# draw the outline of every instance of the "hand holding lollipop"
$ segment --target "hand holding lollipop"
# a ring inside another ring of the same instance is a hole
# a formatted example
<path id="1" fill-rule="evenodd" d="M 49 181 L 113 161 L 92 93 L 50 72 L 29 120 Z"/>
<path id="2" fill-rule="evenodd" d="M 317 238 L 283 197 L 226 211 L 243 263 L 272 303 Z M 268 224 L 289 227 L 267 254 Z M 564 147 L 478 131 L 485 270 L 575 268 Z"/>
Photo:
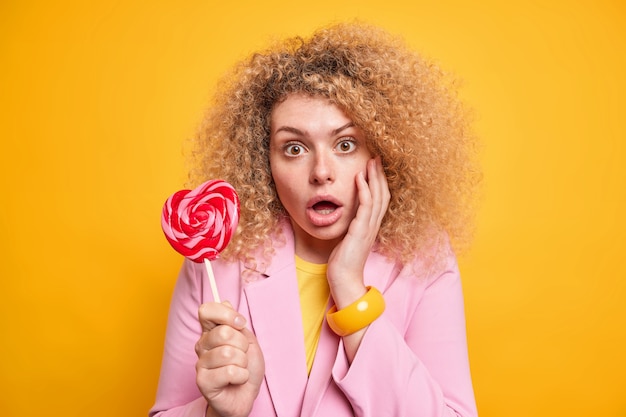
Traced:
<path id="1" fill-rule="evenodd" d="M 172 247 L 184 256 L 195 262 L 204 262 L 209 278 L 214 300 L 220 302 L 210 261 L 216 259 L 221 251 L 227 246 L 238 225 L 240 208 L 238 195 L 232 186 L 223 180 L 209 180 L 193 190 L 182 190 L 175 193 L 167 199 L 164 205 L 162 215 L 162 228 L 168 241 Z"/>

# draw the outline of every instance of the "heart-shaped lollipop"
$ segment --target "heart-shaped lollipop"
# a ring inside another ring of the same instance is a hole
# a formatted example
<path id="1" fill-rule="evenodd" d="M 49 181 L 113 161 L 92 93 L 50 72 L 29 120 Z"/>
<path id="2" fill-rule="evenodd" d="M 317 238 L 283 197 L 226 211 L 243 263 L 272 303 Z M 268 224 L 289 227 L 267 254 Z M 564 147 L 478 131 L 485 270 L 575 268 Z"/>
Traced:
<path id="1" fill-rule="evenodd" d="M 209 180 L 193 190 L 180 190 L 168 198 L 163 208 L 162 227 L 166 237 L 172 247 L 184 256 L 195 262 L 201 262 L 205 259 L 214 260 L 228 244 L 237 227 L 239 216 L 239 198 L 233 187 L 223 180 Z"/>
<path id="2" fill-rule="evenodd" d="M 176 251 L 193 261 L 199 263 L 204 261 L 210 280 L 214 279 L 209 261 L 217 258 L 222 250 L 228 245 L 238 225 L 240 205 L 238 196 L 234 188 L 228 183 L 222 180 L 211 180 L 202 184 L 193 190 L 182 190 L 175 193 L 166 200 L 163 208 L 161 221 L 163 230 L 168 241 Z M 213 297 L 220 301 L 215 290 Z M 212 289 L 215 281 L 211 281 Z"/>

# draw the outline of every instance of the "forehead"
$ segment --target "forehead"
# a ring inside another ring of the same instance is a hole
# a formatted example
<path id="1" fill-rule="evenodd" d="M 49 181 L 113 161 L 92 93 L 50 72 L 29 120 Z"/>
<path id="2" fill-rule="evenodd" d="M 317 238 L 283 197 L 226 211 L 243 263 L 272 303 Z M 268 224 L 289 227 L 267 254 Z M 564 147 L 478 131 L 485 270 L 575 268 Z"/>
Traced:
<path id="1" fill-rule="evenodd" d="M 281 101 L 275 104 L 272 110 L 270 119 L 272 131 L 273 132 L 284 124 L 315 127 L 331 126 L 336 124 L 342 125 L 352 121 L 348 115 L 335 104 L 328 99 L 323 97 L 311 96 L 303 94 L 291 94 Z"/>

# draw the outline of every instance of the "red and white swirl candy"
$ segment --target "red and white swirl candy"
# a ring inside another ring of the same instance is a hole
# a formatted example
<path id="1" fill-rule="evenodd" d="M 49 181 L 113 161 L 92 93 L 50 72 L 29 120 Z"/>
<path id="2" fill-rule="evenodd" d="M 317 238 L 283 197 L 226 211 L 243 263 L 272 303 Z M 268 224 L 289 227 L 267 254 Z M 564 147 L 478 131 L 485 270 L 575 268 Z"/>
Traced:
<path id="1" fill-rule="evenodd" d="M 234 188 L 228 183 L 222 180 L 209 180 L 193 190 L 182 190 L 175 193 L 166 200 L 162 214 L 162 228 L 168 241 L 174 249 L 192 261 L 200 263 L 204 260 L 214 260 L 230 241 L 238 225 L 240 205 L 238 196 Z"/>

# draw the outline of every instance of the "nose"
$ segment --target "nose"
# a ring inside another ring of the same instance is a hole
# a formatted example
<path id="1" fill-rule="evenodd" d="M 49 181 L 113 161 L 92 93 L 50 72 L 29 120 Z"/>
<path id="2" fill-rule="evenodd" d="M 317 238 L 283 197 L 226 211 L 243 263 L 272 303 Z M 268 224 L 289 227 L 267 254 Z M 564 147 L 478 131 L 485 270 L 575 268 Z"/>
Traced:
<path id="1" fill-rule="evenodd" d="M 334 181 L 335 173 L 334 166 L 332 161 L 332 157 L 323 153 L 317 153 L 313 160 L 313 165 L 311 169 L 310 176 L 310 182 L 313 184 L 322 184 Z"/>

